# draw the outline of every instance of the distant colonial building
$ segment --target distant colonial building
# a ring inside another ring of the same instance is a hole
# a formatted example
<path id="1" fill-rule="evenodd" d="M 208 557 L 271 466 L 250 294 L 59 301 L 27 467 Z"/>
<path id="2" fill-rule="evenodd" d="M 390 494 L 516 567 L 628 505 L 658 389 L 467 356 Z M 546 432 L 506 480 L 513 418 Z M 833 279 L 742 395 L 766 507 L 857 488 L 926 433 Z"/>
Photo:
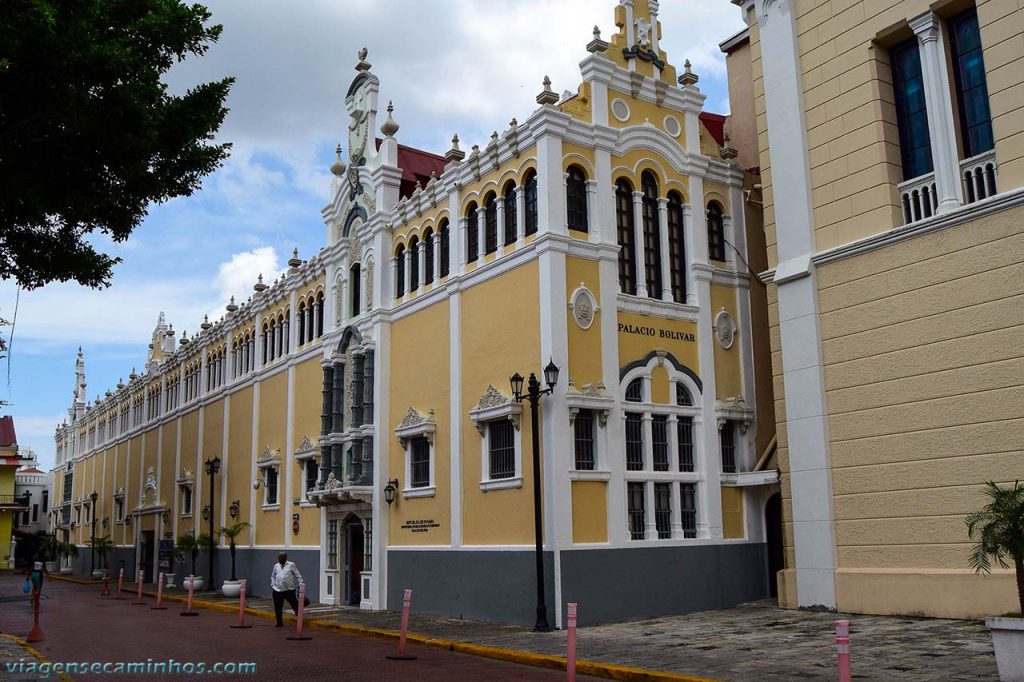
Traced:
<path id="1" fill-rule="evenodd" d="M 765 466 L 774 438 L 765 292 L 748 268 L 764 260 L 759 209 L 747 210 L 751 178 L 737 164 L 723 135 L 724 117 L 702 112 L 704 98 L 688 65 L 679 74 L 661 47 L 656 0 L 620 0 L 610 41 L 594 31 L 575 94 L 557 95 L 546 80 L 534 114 L 464 152 L 457 139 L 443 157 L 401 145 L 391 104 L 381 117 L 380 82 L 363 50 L 347 94 L 347 165 L 339 148 L 325 220 L 327 244 L 309 262 L 293 257 L 283 278 L 256 283 L 251 299 L 228 304 L 225 316 L 189 336 L 159 319 L 144 370 L 91 402 L 86 400 L 84 362 L 80 355 L 72 408 L 56 435 L 61 526 L 81 545 L 94 533 L 111 533 L 119 547 L 116 560 L 153 578 L 161 566 L 160 542 L 191 532 L 244 520 L 253 526 L 241 539 L 240 572 L 260 588 L 277 551 L 288 550 L 321 602 L 397 609 L 403 588 L 412 587 L 424 612 L 533 624 L 536 600 L 534 480 L 540 476 L 546 602 L 556 625 L 565 601 L 584 602 L 592 622 L 723 606 L 766 596 L 772 583 L 766 548 L 765 504 L 779 489 L 777 472 Z M 533 467 L 531 410 L 512 395 L 510 376 L 537 374 L 551 361 L 561 372 L 539 411 L 540 472 Z M 225 578 L 223 544 L 216 575 Z"/>
<path id="2" fill-rule="evenodd" d="M 24 495 L 16 492 L 15 473 L 24 462 L 19 452 L 13 417 L 3 415 L 0 419 L 0 569 L 13 568 L 17 542 L 13 532 L 16 521 L 21 519 L 21 515 L 29 510 Z"/>
<path id="3" fill-rule="evenodd" d="M 769 307 L 785 529 L 785 568 L 779 579 L 781 603 L 790 606 L 822 605 L 852 612 L 978 617 L 1010 611 L 1016 602 L 1012 571 L 996 569 L 991 577 L 974 576 L 967 561 L 970 544 L 963 517 L 984 505 L 983 483 L 1024 480 L 1024 92 L 1024 10 L 1016 0 L 882 1 L 732 0 L 741 7 L 749 30 L 723 44 L 736 77 L 746 70 L 756 123 L 749 131 L 749 148 L 759 155 L 762 187 L 753 196 L 763 202 L 768 255 Z"/>

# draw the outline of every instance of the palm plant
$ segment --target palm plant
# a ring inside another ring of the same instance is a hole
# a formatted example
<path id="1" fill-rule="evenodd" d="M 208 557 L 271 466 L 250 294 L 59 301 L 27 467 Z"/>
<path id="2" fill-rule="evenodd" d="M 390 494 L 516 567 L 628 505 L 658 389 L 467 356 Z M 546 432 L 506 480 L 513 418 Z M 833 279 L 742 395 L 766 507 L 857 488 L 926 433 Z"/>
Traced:
<path id="1" fill-rule="evenodd" d="M 973 540 L 977 535 L 977 543 L 972 550 L 969 559 L 970 566 L 978 573 L 990 573 L 992 557 L 1003 568 L 1009 568 L 1008 560 L 1014 564 L 1020 611 L 1024 614 L 1024 485 L 1016 480 L 1011 488 L 1002 488 L 989 480 L 985 490 L 990 502 L 979 511 L 969 514 L 965 519 L 969 535 Z"/>
<path id="2" fill-rule="evenodd" d="M 229 548 L 231 559 L 231 574 L 230 581 L 236 581 L 236 541 L 239 536 L 246 529 L 250 527 L 249 523 L 245 521 L 241 521 L 230 526 L 222 527 L 218 530 L 219 535 L 223 537 L 229 541 Z"/>
<path id="3" fill-rule="evenodd" d="M 61 544 L 56 535 L 45 535 L 42 539 L 40 545 L 40 550 L 45 556 L 47 561 L 54 561 L 58 557 L 60 544 Z"/>
<path id="4" fill-rule="evenodd" d="M 211 540 L 209 536 L 201 533 L 198 537 L 191 533 L 187 533 L 178 537 L 175 549 L 176 552 L 184 557 L 190 557 L 191 561 L 191 575 L 196 575 L 196 562 L 199 551 L 211 545 Z"/>
<path id="5" fill-rule="evenodd" d="M 105 535 L 101 537 L 94 537 L 90 539 L 89 544 L 91 550 L 95 552 L 99 559 L 101 565 L 105 568 L 107 567 L 106 558 L 107 554 L 115 549 L 115 544 L 110 535 Z"/>
<path id="6" fill-rule="evenodd" d="M 58 556 L 64 559 L 70 565 L 70 559 L 78 556 L 79 551 L 77 546 L 71 542 L 61 542 L 63 541 L 57 543 L 57 552 Z"/>

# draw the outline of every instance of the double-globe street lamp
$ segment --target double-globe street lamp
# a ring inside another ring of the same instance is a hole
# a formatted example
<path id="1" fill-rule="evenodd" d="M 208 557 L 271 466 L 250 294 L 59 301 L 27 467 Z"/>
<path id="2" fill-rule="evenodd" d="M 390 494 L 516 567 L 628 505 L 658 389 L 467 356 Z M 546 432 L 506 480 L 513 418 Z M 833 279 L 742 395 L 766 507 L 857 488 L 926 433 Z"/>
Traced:
<path id="1" fill-rule="evenodd" d="M 543 534 L 541 496 L 541 472 L 539 446 L 538 412 L 540 397 L 546 394 L 551 394 L 558 378 L 559 368 L 553 364 L 553 360 L 549 360 L 549 364 L 544 368 L 543 372 L 547 388 L 543 390 L 535 374 L 531 372 L 527 385 L 527 393 L 523 393 L 524 378 L 517 372 L 509 378 L 515 402 L 529 401 L 531 410 L 531 423 L 533 474 L 535 537 L 535 553 L 537 592 L 537 599 L 535 631 L 550 631 L 545 600 L 545 585 L 543 559 Z"/>
<path id="2" fill-rule="evenodd" d="M 204 471 L 209 477 L 210 486 L 209 523 L 209 571 L 210 585 L 211 589 L 215 587 L 214 572 L 214 550 L 215 544 L 214 525 L 216 517 L 214 501 L 215 499 L 214 478 L 215 474 L 219 472 L 221 461 L 217 456 L 204 462 Z"/>

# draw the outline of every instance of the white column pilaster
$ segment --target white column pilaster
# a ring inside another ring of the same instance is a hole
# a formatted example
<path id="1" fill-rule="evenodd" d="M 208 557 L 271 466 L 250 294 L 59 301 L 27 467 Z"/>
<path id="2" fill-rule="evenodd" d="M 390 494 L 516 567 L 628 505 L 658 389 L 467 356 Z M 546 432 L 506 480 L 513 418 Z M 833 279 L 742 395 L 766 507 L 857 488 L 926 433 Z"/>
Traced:
<path id="1" fill-rule="evenodd" d="M 669 251 L 668 216 L 668 199 L 664 197 L 658 197 L 658 204 L 659 235 L 660 243 L 660 265 L 662 273 L 662 287 L 661 298 L 665 301 L 672 301 L 671 277 Z"/>
<path id="2" fill-rule="evenodd" d="M 504 203 L 504 198 L 500 196 L 495 198 L 497 221 L 497 252 L 500 256 L 504 254 L 505 248 L 505 237 L 506 233 Z"/>
<path id="3" fill-rule="evenodd" d="M 637 270 L 636 277 L 637 291 L 637 295 L 641 297 L 648 296 L 646 277 L 646 255 L 644 247 L 643 226 L 643 209 L 642 205 L 643 197 L 643 193 L 638 191 L 633 191 L 633 197 L 634 227 L 634 236 Z"/>

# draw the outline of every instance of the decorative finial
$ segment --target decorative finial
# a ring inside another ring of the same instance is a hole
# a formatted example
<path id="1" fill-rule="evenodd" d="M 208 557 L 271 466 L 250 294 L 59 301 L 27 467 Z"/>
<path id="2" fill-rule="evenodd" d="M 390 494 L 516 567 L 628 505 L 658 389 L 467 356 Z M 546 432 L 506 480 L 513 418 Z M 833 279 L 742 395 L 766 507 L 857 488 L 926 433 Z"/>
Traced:
<path id="1" fill-rule="evenodd" d="M 346 166 L 341 158 L 342 150 L 341 144 L 339 143 L 336 148 L 336 160 L 330 167 L 330 172 L 337 177 L 342 177 L 346 171 Z"/>
<path id="2" fill-rule="evenodd" d="M 228 305 L 227 303 L 226 309 L 230 314 L 238 310 L 238 307 L 235 302 L 235 297 L 231 295 L 230 300 Z"/>
<path id="3" fill-rule="evenodd" d="M 297 247 L 293 249 L 292 257 L 289 259 L 288 264 L 290 268 L 298 268 L 302 263 L 301 259 L 298 258 L 298 252 Z"/>
<path id="4" fill-rule="evenodd" d="M 488 147 L 497 146 L 499 138 L 498 132 L 493 130 Z"/>
<path id="5" fill-rule="evenodd" d="M 465 153 L 459 148 L 459 138 L 457 134 L 454 134 L 452 140 L 452 148 L 446 152 L 445 157 L 446 161 L 450 163 L 462 161 L 465 157 Z"/>
<path id="6" fill-rule="evenodd" d="M 260 273 L 258 277 L 258 281 L 253 288 L 257 293 L 259 293 L 267 289 L 268 287 L 263 281 L 262 273 Z"/>
<path id="7" fill-rule="evenodd" d="M 367 71 L 372 67 L 366 60 L 367 54 L 368 56 L 368 51 L 366 47 L 361 48 L 357 54 L 359 61 L 354 69 L 361 72 Z"/>
<path id="8" fill-rule="evenodd" d="M 511 120 L 509 125 L 511 130 L 516 130 L 518 126 L 518 122 L 516 118 L 514 116 Z"/>
<path id="9" fill-rule="evenodd" d="M 691 71 L 691 62 L 687 59 L 684 63 L 684 73 L 678 77 L 678 83 L 684 87 L 695 86 L 699 80 L 699 76 Z"/>
<path id="10" fill-rule="evenodd" d="M 206 330 L 212 327 L 213 325 L 209 322 L 208 317 L 208 315 L 204 315 L 203 322 L 201 325 L 201 330 Z"/>
<path id="11" fill-rule="evenodd" d="M 593 54 L 606 52 L 610 45 L 608 42 L 601 39 L 601 33 L 599 28 L 596 24 L 593 29 L 593 38 L 586 47 L 587 51 Z"/>
<path id="12" fill-rule="evenodd" d="M 394 109 L 392 102 L 390 99 L 387 109 L 387 117 L 380 129 L 381 133 L 385 135 L 385 137 L 391 138 L 399 131 L 399 125 L 393 120 L 392 113 Z"/>
<path id="13" fill-rule="evenodd" d="M 738 157 L 738 151 L 730 145 L 730 135 L 726 132 L 723 136 L 723 145 L 720 149 L 720 156 L 723 160 L 730 161 Z"/>
<path id="14" fill-rule="evenodd" d="M 119 377 L 117 385 L 117 389 L 122 389 L 126 386 L 123 382 L 123 377 Z"/>
<path id="15" fill-rule="evenodd" d="M 551 88 L 551 81 L 549 76 L 545 75 L 543 82 L 544 89 L 536 98 L 537 103 L 543 105 L 555 105 L 559 100 L 559 96 Z"/>

